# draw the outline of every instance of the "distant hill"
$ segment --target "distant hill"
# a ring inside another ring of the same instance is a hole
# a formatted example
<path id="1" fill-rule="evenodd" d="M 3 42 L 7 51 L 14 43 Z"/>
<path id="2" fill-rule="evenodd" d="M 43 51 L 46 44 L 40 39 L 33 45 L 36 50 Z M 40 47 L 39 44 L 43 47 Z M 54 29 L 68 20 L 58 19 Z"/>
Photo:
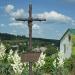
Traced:
<path id="1" fill-rule="evenodd" d="M 2 41 L 9 40 L 7 41 L 13 40 L 17 40 L 15 39 L 20 40 L 28 40 L 28 37 L 27 37 L 23 35 L 24 36 L 18 35 L 16 37 L 16 35 L 5 33 L 0 33 L 0 38 Z M 57 46 L 59 46 L 59 42 L 61 42 L 59 40 L 51 39 L 38 38 L 32 38 L 33 41 L 38 41 L 49 42 L 56 45 Z"/>
<path id="2" fill-rule="evenodd" d="M 18 36 L 6 33 L 0 33 L 0 38 L 2 43 L 3 42 L 6 47 L 8 53 L 10 49 L 17 50 L 14 48 L 18 48 L 19 52 L 27 51 L 28 50 L 29 38 L 23 35 L 24 36 L 16 35 Z M 51 39 L 37 38 L 32 38 L 32 47 L 34 48 L 39 47 L 43 47 L 41 46 L 46 47 L 47 47 L 51 45 L 56 46 L 54 47 L 59 47 L 59 43 L 60 41 L 59 40 Z"/>
<path id="3" fill-rule="evenodd" d="M 60 40 L 53 39 L 49 39 L 41 38 L 33 38 L 33 40 L 37 40 L 41 41 L 48 42 L 51 44 L 56 44 L 54 45 L 59 46 L 60 42 Z"/>
<path id="4" fill-rule="evenodd" d="M 27 37 L 18 35 L 17 36 L 12 34 L 4 33 L 0 33 L 0 39 L 3 40 L 10 40 L 21 39 L 25 39 Z"/>

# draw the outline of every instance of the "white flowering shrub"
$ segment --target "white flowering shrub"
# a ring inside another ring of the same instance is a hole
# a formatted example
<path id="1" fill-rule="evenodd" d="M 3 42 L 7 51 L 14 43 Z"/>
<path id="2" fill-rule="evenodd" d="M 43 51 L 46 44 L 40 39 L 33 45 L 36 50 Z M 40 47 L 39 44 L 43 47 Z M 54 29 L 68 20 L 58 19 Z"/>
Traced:
<path id="1" fill-rule="evenodd" d="M 37 61 L 36 65 L 40 67 L 44 65 L 45 64 L 44 57 L 45 59 L 45 54 L 43 54 L 43 51 L 40 56 L 38 61 Z"/>
<path id="2" fill-rule="evenodd" d="M 63 67 L 64 63 L 64 52 L 62 51 L 61 50 L 58 54 L 58 59 L 57 57 L 58 61 L 58 67 Z"/>
<path id="3" fill-rule="evenodd" d="M 4 45 L 1 43 L 0 46 L 0 60 L 2 60 L 4 58 L 5 54 L 5 50 L 6 50 Z"/>
<path id="4" fill-rule="evenodd" d="M 21 74 L 23 70 L 23 64 L 21 63 L 21 59 L 18 54 L 17 51 L 14 53 L 13 52 L 11 49 L 8 56 L 8 60 L 11 64 L 11 66 L 12 66 L 15 73 L 15 75 L 21 75 Z"/>
<path id="5" fill-rule="evenodd" d="M 45 59 L 45 54 L 43 54 L 43 51 L 40 55 L 40 56 L 37 62 L 35 62 L 35 65 L 33 62 L 33 71 L 34 75 L 43 75 L 43 72 L 41 68 L 43 68 L 41 67 L 45 64 L 44 57 Z"/>
<path id="6" fill-rule="evenodd" d="M 7 54 L 5 53 L 6 49 L 4 45 L 1 43 L 0 46 L 0 75 L 5 75 L 9 74 L 10 75 L 15 73 L 12 71 L 12 67 L 10 65 L 7 60 Z"/>
<path id="7" fill-rule="evenodd" d="M 0 46 L 0 74 L 3 75 L 15 75 L 13 74 L 17 75 L 21 75 L 23 68 L 23 64 L 21 62 L 21 58 L 19 56 L 17 51 L 15 52 L 14 53 L 11 49 L 10 51 L 7 55 L 5 52 L 6 50 L 4 45 L 1 43 Z"/>
<path id="8" fill-rule="evenodd" d="M 53 72 L 54 74 L 52 75 L 66 75 L 66 69 L 64 67 L 64 53 L 65 52 L 61 51 L 56 54 L 56 58 L 53 62 L 53 67 L 54 65 L 55 70 L 53 70 Z"/>
<path id="9" fill-rule="evenodd" d="M 63 67 L 64 63 L 64 52 L 60 51 L 60 53 L 59 51 L 56 57 L 56 58 L 53 63 L 54 67 Z"/>

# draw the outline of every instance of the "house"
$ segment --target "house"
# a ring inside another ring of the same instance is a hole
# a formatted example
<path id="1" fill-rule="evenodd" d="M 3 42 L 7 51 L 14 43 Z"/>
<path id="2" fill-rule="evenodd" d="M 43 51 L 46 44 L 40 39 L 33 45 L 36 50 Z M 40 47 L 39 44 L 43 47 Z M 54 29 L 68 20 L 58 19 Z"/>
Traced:
<path id="1" fill-rule="evenodd" d="M 64 58 L 68 58 L 72 56 L 73 55 L 75 55 L 75 29 L 68 29 L 64 34 L 60 40 L 60 51 L 63 51 L 64 53 Z"/>

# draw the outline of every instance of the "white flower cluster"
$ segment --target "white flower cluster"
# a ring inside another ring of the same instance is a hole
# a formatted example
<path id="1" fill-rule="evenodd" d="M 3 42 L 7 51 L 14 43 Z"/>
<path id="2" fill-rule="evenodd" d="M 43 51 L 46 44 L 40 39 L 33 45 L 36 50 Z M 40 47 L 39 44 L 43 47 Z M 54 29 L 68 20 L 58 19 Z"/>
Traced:
<path id="1" fill-rule="evenodd" d="M 45 54 L 43 54 L 43 51 L 40 56 L 38 61 L 37 62 L 37 66 L 41 66 L 40 67 L 44 65 L 45 64 L 44 57 L 45 59 Z"/>
<path id="2" fill-rule="evenodd" d="M 16 75 L 20 75 L 22 73 L 23 69 L 23 64 L 21 63 L 21 59 L 18 54 L 17 51 L 14 53 L 13 52 L 11 49 L 8 56 L 8 61 L 10 61 L 11 65 L 12 66 L 14 71 Z"/>
<path id="3" fill-rule="evenodd" d="M 8 61 L 11 65 L 12 66 L 15 73 L 15 75 L 21 75 L 21 74 L 23 70 L 23 64 L 21 62 L 21 58 L 19 56 L 17 51 L 15 52 L 14 53 L 11 49 L 10 51 L 7 58 Z M 6 50 L 5 46 L 1 43 L 0 46 L 0 60 L 4 59 L 4 58 L 6 54 L 5 52 Z"/>
<path id="4" fill-rule="evenodd" d="M 59 67 L 61 67 L 59 66 L 63 67 L 64 61 L 64 52 L 60 51 L 58 54 L 58 55 Z"/>
<path id="5" fill-rule="evenodd" d="M 0 46 L 0 60 L 2 60 L 5 55 L 5 50 L 6 50 L 4 45 L 1 43 Z"/>
<path id="6" fill-rule="evenodd" d="M 59 51 L 56 59 L 55 59 L 53 63 L 54 67 L 59 67 L 63 67 L 64 61 L 64 52 L 60 51 L 60 53 Z M 57 63 L 57 66 L 56 65 Z"/>

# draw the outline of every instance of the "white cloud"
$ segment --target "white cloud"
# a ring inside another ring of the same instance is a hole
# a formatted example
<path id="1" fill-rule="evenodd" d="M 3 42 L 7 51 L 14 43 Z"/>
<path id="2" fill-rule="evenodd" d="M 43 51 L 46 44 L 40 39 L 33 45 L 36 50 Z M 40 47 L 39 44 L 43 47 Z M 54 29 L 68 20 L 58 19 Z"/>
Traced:
<path id="1" fill-rule="evenodd" d="M 73 19 L 72 24 L 74 27 L 75 25 L 75 21 Z"/>
<path id="2" fill-rule="evenodd" d="M 25 24 L 22 22 L 13 22 L 8 25 L 10 26 L 23 26 Z"/>
<path id="3" fill-rule="evenodd" d="M 37 16 L 34 15 L 34 17 L 45 18 L 47 20 L 46 23 L 60 23 L 73 24 L 73 26 L 75 21 L 71 18 L 67 16 L 55 11 L 50 11 L 52 12 L 46 12 L 39 14 L 35 15 Z M 28 14 L 26 13 L 25 13 L 24 9 L 18 9 L 15 11 L 13 11 L 14 7 L 13 5 L 7 5 L 6 8 L 7 13 L 8 12 L 12 12 L 8 14 L 11 16 L 11 19 L 14 23 L 15 18 L 23 18 Z M 37 26 L 37 28 L 38 28 L 38 27 Z"/>
<path id="4" fill-rule="evenodd" d="M 17 31 L 15 30 L 11 30 L 13 31 L 9 34 L 13 34 L 17 35 Z"/>
<path id="5" fill-rule="evenodd" d="M 69 23 L 73 21 L 72 18 L 69 17 L 55 11 L 50 11 L 52 12 L 45 12 L 37 15 L 37 17 L 42 18 L 44 18 L 48 21 L 46 22 L 53 23 Z"/>
<path id="6" fill-rule="evenodd" d="M 5 10 L 11 17 L 16 18 L 21 18 L 25 16 L 25 14 L 24 9 L 16 9 L 18 10 L 14 11 L 14 6 L 10 4 L 6 6 L 5 9 Z"/>
<path id="7" fill-rule="evenodd" d="M 23 18 L 25 15 L 24 9 L 19 9 L 16 11 L 11 13 L 11 16 L 15 18 Z"/>
<path id="8" fill-rule="evenodd" d="M 10 22 L 12 23 L 9 23 L 9 26 L 15 26 L 19 27 L 17 26 L 24 27 L 25 23 L 24 25 L 24 22 L 20 22 L 22 21 L 18 22 L 14 19 L 17 18 L 21 18 L 25 17 L 25 14 L 24 9 L 17 9 L 15 12 L 14 9 L 15 9 L 13 5 L 10 4 L 5 7 L 5 11 L 10 15 Z"/>
<path id="9" fill-rule="evenodd" d="M 6 6 L 5 7 L 5 11 L 10 14 L 12 11 L 13 13 L 14 6 L 10 4 Z"/>
<path id="10" fill-rule="evenodd" d="M 0 26 L 3 27 L 6 25 L 2 24 Z"/>
<path id="11" fill-rule="evenodd" d="M 42 37 L 43 36 L 41 27 L 36 23 L 34 23 L 32 27 L 33 31 L 32 34 L 33 32 L 33 37 Z"/>
<path id="12" fill-rule="evenodd" d="M 10 20 L 11 22 L 16 20 L 15 19 L 14 17 L 10 17 Z"/>
<path id="13" fill-rule="evenodd" d="M 41 29 L 40 28 L 38 24 L 37 24 L 33 24 L 32 28 L 35 30 Z"/>
<path id="14" fill-rule="evenodd" d="M 12 22 L 8 24 L 11 26 L 22 26 L 23 28 L 24 24 L 23 22 L 16 22 L 15 18 L 24 18 L 25 17 L 25 13 L 24 9 L 17 9 L 15 12 L 14 9 L 15 9 L 13 5 L 10 4 L 5 7 L 5 11 L 10 15 L 10 22 Z"/>

